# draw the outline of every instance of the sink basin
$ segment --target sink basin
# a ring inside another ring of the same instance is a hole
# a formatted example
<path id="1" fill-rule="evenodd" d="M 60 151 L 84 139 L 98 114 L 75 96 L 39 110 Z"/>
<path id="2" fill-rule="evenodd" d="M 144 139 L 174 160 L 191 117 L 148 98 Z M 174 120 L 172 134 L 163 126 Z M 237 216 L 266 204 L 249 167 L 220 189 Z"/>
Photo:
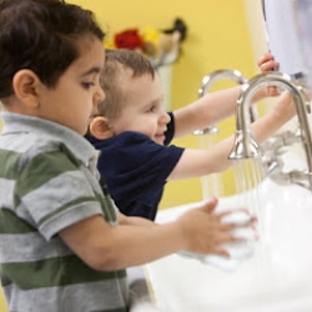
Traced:
<path id="1" fill-rule="evenodd" d="M 196 259 L 186 258 L 176 254 L 164 258 L 146 265 L 147 274 L 158 308 L 165 312 L 289 312 L 312 312 L 312 193 L 298 185 L 280 186 L 269 179 L 265 179 L 261 185 L 261 223 L 264 227 L 264 237 L 257 243 L 255 255 L 251 258 L 242 262 L 236 270 L 230 273 L 207 264 L 202 263 Z M 194 203 L 165 210 L 159 212 L 156 221 L 160 223 L 167 222 L 175 218 L 186 210 L 192 209 Z M 244 201 L 246 193 L 219 199 L 218 210 L 233 209 Z"/>

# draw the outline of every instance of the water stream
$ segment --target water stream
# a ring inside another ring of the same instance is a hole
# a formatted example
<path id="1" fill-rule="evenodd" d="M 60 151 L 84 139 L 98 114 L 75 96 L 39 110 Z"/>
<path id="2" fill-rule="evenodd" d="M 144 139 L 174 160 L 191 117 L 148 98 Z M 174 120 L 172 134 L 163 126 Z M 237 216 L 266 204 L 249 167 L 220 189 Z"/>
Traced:
<path id="1" fill-rule="evenodd" d="M 234 167 L 236 190 L 237 194 L 241 194 L 238 205 L 244 208 L 247 208 L 250 214 L 255 216 L 258 220 L 256 228 L 258 239 L 255 250 L 256 263 L 255 274 L 260 274 L 265 270 L 270 269 L 270 264 L 272 257 L 272 251 L 269 231 L 268 226 L 270 223 L 270 212 L 268 209 L 264 209 L 264 195 L 261 189 L 262 185 L 261 183 L 264 177 L 264 174 L 262 166 L 261 158 L 252 158 L 239 160 L 235 161 Z"/>
<path id="2" fill-rule="evenodd" d="M 214 173 L 216 174 L 211 174 L 201 177 L 201 181 L 202 193 L 203 199 L 209 199 L 215 196 L 215 197 L 219 197 L 224 196 L 224 192 L 222 180 L 221 175 L 220 173 Z M 217 133 L 201 133 L 201 131 L 198 131 L 200 132 L 194 134 L 198 137 L 199 145 L 200 149 L 207 150 L 208 150 L 217 143 L 216 137 Z"/>

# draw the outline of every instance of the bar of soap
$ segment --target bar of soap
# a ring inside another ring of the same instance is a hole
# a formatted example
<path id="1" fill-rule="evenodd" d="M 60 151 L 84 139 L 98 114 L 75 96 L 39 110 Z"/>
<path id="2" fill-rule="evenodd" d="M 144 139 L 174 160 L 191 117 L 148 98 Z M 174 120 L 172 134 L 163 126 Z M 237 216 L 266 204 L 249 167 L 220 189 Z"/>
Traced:
<path id="1" fill-rule="evenodd" d="M 240 225 L 244 225 L 251 221 L 251 215 L 246 212 L 242 211 L 236 211 L 232 213 L 223 217 L 222 220 L 223 223 Z"/>
<path id="2" fill-rule="evenodd" d="M 250 227 L 243 227 L 232 230 L 232 235 L 236 238 L 241 239 L 241 241 L 223 244 L 223 247 L 230 253 L 230 258 L 225 257 L 217 255 L 204 255 L 190 252 L 182 251 L 177 254 L 191 258 L 196 259 L 206 264 L 209 264 L 218 267 L 218 268 L 228 272 L 232 272 L 238 268 L 242 261 L 249 258 L 254 254 L 255 248 L 256 235 L 254 230 Z M 230 214 L 223 217 L 222 219 L 222 223 L 233 224 L 240 226 L 243 226 L 248 224 L 251 220 L 251 216 L 247 212 L 241 211 L 235 211 Z"/>

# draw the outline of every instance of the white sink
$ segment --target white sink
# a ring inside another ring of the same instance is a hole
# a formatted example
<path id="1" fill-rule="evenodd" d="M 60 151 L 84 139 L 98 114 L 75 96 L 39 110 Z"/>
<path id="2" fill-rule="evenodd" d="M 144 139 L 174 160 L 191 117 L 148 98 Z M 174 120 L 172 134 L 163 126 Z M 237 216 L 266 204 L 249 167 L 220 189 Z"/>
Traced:
<path id="1" fill-rule="evenodd" d="M 266 242 L 259 242 L 255 256 L 241 263 L 238 269 L 231 273 L 223 271 L 218 268 L 202 263 L 195 259 L 191 259 L 175 255 L 170 256 L 146 265 L 147 274 L 159 309 L 166 312 L 312 312 L 312 193 L 304 188 L 295 185 L 285 186 L 278 185 L 266 178 L 262 183 L 262 219 L 267 237 Z M 187 209 L 191 209 L 195 205 L 190 204 L 158 212 L 157 221 L 161 223 L 171 220 Z M 234 207 L 244 199 L 245 194 L 220 199 L 218 209 L 222 210 Z"/>

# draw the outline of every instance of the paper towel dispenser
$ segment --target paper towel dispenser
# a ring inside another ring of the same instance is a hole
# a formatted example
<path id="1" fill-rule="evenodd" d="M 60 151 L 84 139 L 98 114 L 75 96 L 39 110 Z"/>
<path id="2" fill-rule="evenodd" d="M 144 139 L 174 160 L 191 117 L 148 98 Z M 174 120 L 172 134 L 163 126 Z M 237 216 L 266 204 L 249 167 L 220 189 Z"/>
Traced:
<path id="1" fill-rule="evenodd" d="M 287 74 L 297 80 L 305 80 L 307 73 L 307 65 L 304 59 L 301 42 L 298 33 L 298 25 L 296 19 L 293 0 L 262 0 L 263 14 L 265 22 L 267 42 L 268 46 L 276 61 L 280 63 L 279 71 Z M 312 29 L 310 27 L 310 33 L 312 33 Z"/>

